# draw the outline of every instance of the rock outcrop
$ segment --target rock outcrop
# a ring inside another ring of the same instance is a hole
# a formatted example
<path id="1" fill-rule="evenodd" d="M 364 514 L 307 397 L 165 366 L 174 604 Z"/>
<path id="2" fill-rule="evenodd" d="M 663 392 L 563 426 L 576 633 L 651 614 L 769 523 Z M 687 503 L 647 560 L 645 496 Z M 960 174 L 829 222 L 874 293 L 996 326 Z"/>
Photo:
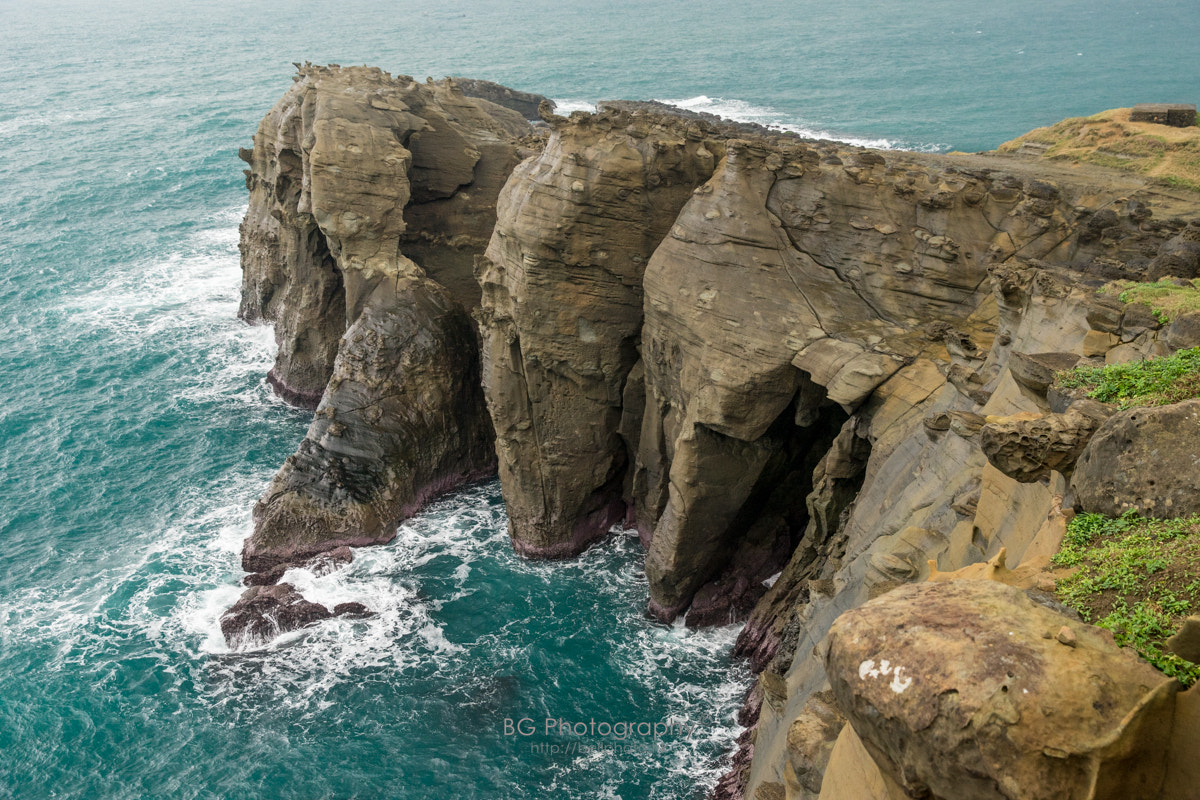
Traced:
<path id="1" fill-rule="evenodd" d="M 472 268 L 494 227 L 496 198 L 516 163 L 539 146 L 528 123 L 518 113 L 483 100 L 465 97 L 452 80 L 423 84 L 375 69 L 301 66 L 293 87 L 261 122 L 252 151 L 243 151 L 251 200 L 241 231 L 243 286 L 241 317 L 273 322 L 279 349 L 269 380 L 283 398 L 318 410 L 306 437 L 255 507 L 255 531 L 243 551 L 243 567 L 253 572 L 299 563 L 333 548 L 388 541 L 397 523 L 435 495 L 494 470 L 492 433 L 481 390 L 477 333 L 469 315 L 480 299 Z"/>
<path id="2" fill-rule="evenodd" d="M 235 650 L 260 645 L 282 634 L 303 628 L 336 616 L 361 617 L 371 613 L 362 603 L 352 602 L 337 604 L 332 611 L 323 605 L 305 600 L 291 584 L 284 583 L 268 586 L 253 586 L 247 589 L 233 606 L 222 615 L 220 622 L 222 632 L 228 646 Z"/>
<path id="3" fill-rule="evenodd" d="M 1110 633 L 1074 621 L 1029 599 L 1023 591 L 996 581 L 959 581 L 908 585 L 842 615 L 829 632 L 826 667 L 838 705 L 880 770 L 909 796 L 962 800 L 1093 798 L 1158 799 L 1165 779 L 1177 683 L 1114 644 Z"/>
<path id="4" fill-rule="evenodd" d="M 1185 517 L 1200 512 L 1200 493 L 1196 492 L 1198 463 L 1200 459 L 1200 400 L 1191 400 L 1167 406 L 1133 408 L 1115 414 L 1099 427 L 1080 457 L 1072 483 L 1082 510 L 1118 516 L 1131 509 L 1144 516 L 1166 518 Z"/>
<path id="5" fill-rule="evenodd" d="M 554 131 L 544 152 L 519 166 L 501 195 L 496 230 L 476 273 L 484 292 L 479 318 L 484 338 L 484 383 L 496 432 L 497 452 L 513 541 L 518 552 L 535 557 L 563 557 L 576 554 L 626 516 L 625 486 L 640 422 L 642 370 L 636 367 L 643 316 L 642 277 L 648 261 L 694 188 L 710 176 L 720 152 L 707 149 L 703 129 L 618 113 L 568 120 L 551 117 Z"/>
<path id="6" fill-rule="evenodd" d="M 491 81 L 458 77 L 450 78 L 465 96 L 483 99 L 518 112 L 526 120 L 538 120 L 540 103 L 546 102 L 552 112 L 555 107 L 554 102 L 541 95 L 512 89 Z"/>
<path id="7" fill-rule="evenodd" d="M 515 112 L 462 96 L 460 80 L 424 85 L 374 71 L 303 68 L 296 86 L 264 121 L 248 158 L 251 205 L 243 228 L 244 318 L 275 321 L 281 352 L 271 378 L 283 396 L 320 407 L 308 435 L 256 509 L 257 530 L 245 549 L 247 569 L 276 569 L 337 546 L 387 541 L 396 522 L 430 496 L 489 469 L 494 447 L 515 549 L 530 557 L 575 555 L 618 523 L 636 527 L 645 545 L 651 613 L 708 625 L 749 618 L 736 647 L 760 673 L 741 719 L 750 727 L 717 796 L 816 798 L 828 763 L 890 758 L 864 785 L 873 797 L 924 786 L 941 793 L 959 767 L 982 797 L 1009 790 L 992 763 L 947 739 L 946 763 L 905 750 L 892 729 L 845 736 L 838 713 L 859 724 L 890 697 L 860 694 L 824 667 L 825 638 L 838 616 L 915 580 L 990 560 L 992 572 L 1049 558 L 1065 531 L 1064 497 L 1099 509 L 1089 494 L 1116 455 L 1096 456 L 1128 417 L 1055 386 L 1054 372 L 1078 363 L 1109 363 L 1161 355 L 1195 338 L 1189 323 L 1164 327 L 1146 307 L 1096 292 L 1106 281 L 1189 272 L 1200 198 L 1137 175 L 1012 155 L 882 153 L 674 112 L 658 104 L 614 103 L 565 119 L 540 106 L 549 139 L 537 138 Z M 1004 750 L 1008 711 L 989 697 L 974 697 L 965 731 Z M 1117 755 L 1065 757 L 1081 782 Z M 967 712 L 940 693 L 925 712 L 945 721 Z M 1003 755 L 1023 765 L 1036 736 Z M 992 669 L 991 654 L 947 669 Z M 1076 653 L 1093 649 L 1092 634 L 1074 630 Z M 1070 645 L 1037 639 L 1026 656 Z M 1180 460 L 1169 468 L 1184 481 L 1196 468 Z M 473 310 L 483 348 L 477 351 L 468 311 Z M 1134 467 L 1154 478 L 1146 455 Z M 916 718 L 902 730 L 925 736 Z"/>

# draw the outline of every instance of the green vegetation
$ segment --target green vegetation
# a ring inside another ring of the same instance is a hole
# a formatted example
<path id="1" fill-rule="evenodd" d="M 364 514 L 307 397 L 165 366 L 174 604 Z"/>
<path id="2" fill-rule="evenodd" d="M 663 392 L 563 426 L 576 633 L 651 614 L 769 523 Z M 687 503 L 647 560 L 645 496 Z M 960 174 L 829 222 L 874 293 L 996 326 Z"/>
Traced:
<path id="1" fill-rule="evenodd" d="M 1062 602 L 1077 611 L 1087 621 L 1112 632 L 1118 645 L 1135 649 L 1139 655 L 1161 671 L 1189 686 L 1200 678 L 1200 666 L 1163 650 L 1164 644 L 1187 615 L 1200 613 L 1200 515 L 1175 520 L 1145 519 L 1130 511 L 1117 519 L 1098 514 L 1079 514 L 1070 521 L 1061 549 L 1054 559 L 1056 566 L 1077 567 L 1078 571 L 1058 582 L 1056 592 Z"/>
<path id="2" fill-rule="evenodd" d="M 1162 179 L 1165 184 L 1176 188 L 1180 188 L 1196 192 L 1200 192 L 1200 181 L 1183 178 L 1175 176 L 1167 176 Z"/>
<path id="3" fill-rule="evenodd" d="M 1200 280 L 1163 279 L 1155 282 L 1147 283 L 1137 283 L 1130 281 L 1114 281 L 1103 287 L 1100 291 L 1106 294 L 1116 294 L 1122 303 L 1141 303 L 1150 307 L 1161 324 L 1169 323 L 1183 314 L 1200 310 Z"/>
<path id="4" fill-rule="evenodd" d="M 1087 396 L 1103 402 L 1119 403 L 1122 409 L 1138 406 L 1171 404 L 1200 396 L 1200 347 L 1178 351 L 1170 356 L 1099 367 L 1084 366 L 1060 372 L 1056 376 L 1056 385 L 1065 388 L 1087 388 Z"/>
<path id="5" fill-rule="evenodd" d="M 1200 192 L 1200 134 L 1197 127 L 1176 128 L 1150 123 L 1136 123 L 1129 120 L 1130 108 L 1109 110 L 1086 118 L 1071 118 L 1048 127 L 1035 130 L 998 147 L 999 152 L 1019 152 L 1024 144 L 1037 143 L 1041 157 L 1080 164 L 1084 163 L 1141 174 L 1173 187 Z"/>

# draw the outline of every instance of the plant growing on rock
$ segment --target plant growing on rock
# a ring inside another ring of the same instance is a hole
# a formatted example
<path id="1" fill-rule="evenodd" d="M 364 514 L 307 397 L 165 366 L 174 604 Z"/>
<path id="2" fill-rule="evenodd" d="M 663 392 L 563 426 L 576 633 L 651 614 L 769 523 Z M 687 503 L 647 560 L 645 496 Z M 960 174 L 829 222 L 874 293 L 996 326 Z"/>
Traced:
<path id="1" fill-rule="evenodd" d="M 1067 389 L 1082 388 L 1087 390 L 1087 396 L 1103 402 L 1119 403 L 1122 408 L 1146 405 L 1167 405 L 1200 396 L 1200 347 L 1179 351 L 1169 356 L 1100 367 L 1083 366 L 1059 372 L 1056 376 L 1056 385 Z"/>
<path id="2" fill-rule="evenodd" d="M 1103 287 L 1100 291 L 1106 294 L 1115 294 L 1122 303 L 1140 303 L 1150 307 L 1160 324 L 1167 324 L 1186 313 L 1200 311 L 1200 280 L 1187 281 L 1169 278 L 1153 282 L 1143 283 L 1122 280 L 1112 282 Z"/>
<path id="3" fill-rule="evenodd" d="M 1132 511 L 1115 518 L 1093 513 L 1079 514 L 1070 521 L 1060 552 L 1052 560 L 1058 566 L 1078 568 L 1071 575 L 1058 581 L 1055 593 L 1063 603 L 1077 611 L 1086 620 L 1112 632 L 1119 646 L 1132 647 L 1141 657 L 1166 674 L 1189 686 L 1200 678 L 1200 666 L 1164 650 L 1164 644 L 1186 616 L 1200 612 L 1200 581 L 1195 578 L 1200 552 L 1200 515 L 1177 519 L 1148 519 Z"/>

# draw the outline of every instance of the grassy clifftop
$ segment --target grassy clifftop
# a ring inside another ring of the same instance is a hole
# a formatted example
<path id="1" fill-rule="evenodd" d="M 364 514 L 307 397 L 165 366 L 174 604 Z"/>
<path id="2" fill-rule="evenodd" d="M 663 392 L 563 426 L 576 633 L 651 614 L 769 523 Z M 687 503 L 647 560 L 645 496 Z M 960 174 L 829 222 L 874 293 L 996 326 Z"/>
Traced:
<path id="1" fill-rule="evenodd" d="M 1200 192 L 1200 126 L 1177 128 L 1164 125 L 1129 121 L 1131 108 L 1109 110 L 1089 117 L 1070 118 L 1051 126 L 1037 129 L 999 146 L 998 151 L 1027 153 L 1049 159 L 1121 169 L 1163 180 L 1167 184 Z"/>

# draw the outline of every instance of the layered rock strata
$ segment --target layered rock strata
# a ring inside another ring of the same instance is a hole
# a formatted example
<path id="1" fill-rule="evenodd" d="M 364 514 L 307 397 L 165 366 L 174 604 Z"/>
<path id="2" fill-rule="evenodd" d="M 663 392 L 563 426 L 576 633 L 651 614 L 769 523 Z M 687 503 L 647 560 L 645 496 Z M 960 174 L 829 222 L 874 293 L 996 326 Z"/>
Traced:
<path id="1" fill-rule="evenodd" d="M 247 546 L 247 567 L 264 570 L 338 545 L 387 540 L 394 522 L 431 494 L 488 468 L 491 429 L 515 548 L 530 557 L 573 556 L 619 522 L 637 528 L 646 546 L 650 612 L 665 621 L 686 613 L 692 625 L 749 619 L 736 647 L 760 673 L 742 718 L 750 727 L 719 796 L 816 798 L 830 758 L 875 758 L 879 745 L 837 734 L 855 704 L 826 674 L 826 635 L 840 614 L 923 577 L 1004 555 L 1013 563 L 1039 563 L 1055 551 L 1076 500 L 1089 504 L 1086 475 L 1138 424 L 1112 409 L 1055 388 L 1054 371 L 1079 363 L 1110 363 L 1160 355 L 1196 340 L 1194 320 L 1164 326 L 1147 308 L 1096 292 L 1107 280 L 1194 275 L 1196 195 L 1129 174 L 1000 154 L 942 155 L 873 152 L 621 102 L 564 120 L 541 106 L 550 133 L 544 149 L 508 111 L 463 97 L 456 87 L 310 67 L 264 124 L 249 159 L 252 202 L 243 231 L 245 317 L 275 320 L 281 348 L 273 380 L 284 394 L 321 405 L 308 437 L 256 510 L 260 528 Z M 483 355 L 472 374 L 474 338 L 464 310 L 474 306 Z M 882 772 L 875 785 L 882 793 L 904 782 Z M 1132 485 L 1121 491 L 1143 503 L 1153 493 Z"/>
<path id="2" fill-rule="evenodd" d="M 472 274 L 474 258 L 482 251 L 494 225 L 496 197 L 514 166 L 539 145 L 528 123 L 518 113 L 483 100 L 465 97 L 452 80 L 423 84 L 374 69 L 300 66 L 293 86 L 261 122 L 251 151 L 242 151 L 251 201 L 241 228 L 243 287 L 240 314 L 246 321 L 272 321 L 280 349 L 268 379 L 283 398 L 318 411 L 306 436 L 255 507 L 255 532 L 244 545 L 243 566 L 253 572 L 276 569 L 344 545 L 365 545 L 390 540 L 396 523 L 436 494 L 493 471 L 492 433 L 481 390 L 477 333 L 469 315 L 480 299 Z"/>

